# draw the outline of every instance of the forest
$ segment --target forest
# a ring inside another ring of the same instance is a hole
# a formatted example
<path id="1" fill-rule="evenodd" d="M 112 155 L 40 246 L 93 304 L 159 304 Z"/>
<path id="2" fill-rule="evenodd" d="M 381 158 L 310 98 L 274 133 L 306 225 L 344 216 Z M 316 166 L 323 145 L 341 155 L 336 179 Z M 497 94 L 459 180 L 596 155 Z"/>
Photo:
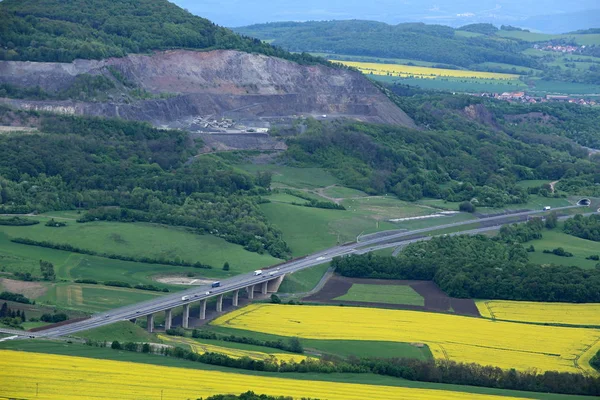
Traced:
<path id="1" fill-rule="evenodd" d="M 271 225 L 259 209 L 260 196 L 266 194 L 271 181 L 236 171 L 232 167 L 216 159 L 202 158 L 193 163 L 186 163 L 199 143 L 192 143 L 185 132 L 174 130 L 161 130 L 144 123 L 107 119 L 51 115 L 0 108 L 0 120 L 36 124 L 44 134 L 9 134 L 0 136 L 0 212 L 5 213 L 23 213 L 82 208 L 89 210 L 80 217 L 80 223 L 96 220 L 105 220 L 129 222 L 154 222 L 195 228 L 198 233 L 211 233 L 244 246 L 250 251 L 267 252 L 277 257 L 286 257 L 289 250 L 278 229 Z"/>
<path id="2" fill-rule="evenodd" d="M 485 62 L 495 62 L 535 68 L 539 65 L 535 58 L 519 53 L 530 45 L 511 40 L 496 40 L 486 37 L 462 37 L 457 35 L 452 27 L 441 25 L 428 25 L 421 23 L 405 23 L 394 25 L 372 21 L 353 20 L 345 21 L 282 22 L 254 25 L 235 29 L 238 33 L 262 39 L 274 39 L 274 43 L 290 51 L 302 51 L 321 52 L 365 56 L 423 60 L 436 63 L 464 67 Z"/>
<path id="3" fill-rule="evenodd" d="M 575 132 L 579 132 L 593 142 L 600 141 L 600 136 L 595 128 L 600 120 L 600 111 L 581 111 L 577 108 L 568 106 L 549 106 L 546 115 L 556 115 L 556 125 L 533 120 L 529 123 L 517 124 L 510 122 L 511 115 L 520 115 L 523 111 L 519 108 L 470 96 L 417 93 L 398 95 L 388 89 L 388 95 L 416 121 L 422 129 L 418 132 L 406 128 L 350 122 L 326 122 L 306 121 L 303 134 L 290 136 L 285 132 L 278 133 L 287 139 L 288 149 L 284 156 L 287 164 L 301 166 L 319 166 L 328 169 L 347 186 L 362 190 L 370 194 L 394 193 L 402 200 L 413 201 L 426 197 L 458 202 L 476 199 L 477 205 L 494 207 L 525 203 L 528 198 L 528 191 L 515 185 L 516 181 L 533 179 L 566 180 L 558 187 L 567 193 L 587 195 L 591 191 L 600 190 L 596 184 L 600 181 L 600 157 L 588 157 L 588 151 L 574 142 Z M 473 110 L 482 116 L 473 118 L 464 110 Z M 504 111 L 504 121 L 500 118 Z"/>
<path id="4" fill-rule="evenodd" d="M 329 54 L 334 58 L 344 58 L 348 56 L 382 58 L 403 64 L 412 65 L 421 61 L 433 67 L 522 74 L 527 78 L 533 76 L 548 80 L 556 80 L 568 82 L 600 83 L 600 66 L 590 57 L 599 57 L 600 47 L 596 44 L 589 45 L 570 55 L 571 62 L 563 67 L 556 65 L 554 55 L 533 55 L 524 51 L 533 47 L 533 43 L 513 37 L 504 37 L 501 31 L 511 31 L 516 29 L 510 26 L 497 27 L 489 23 L 473 24 L 454 29 L 450 26 L 419 23 L 403 23 L 391 25 L 382 22 L 359 20 L 335 20 L 331 21 L 277 22 L 247 26 L 233 29 L 241 34 L 269 41 L 273 44 L 295 52 L 309 52 Z M 578 45 L 569 38 L 557 38 L 549 35 L 539 39 L 542 44 Z M 574 60 L 587 62 L 578 69 L 575 65 Z"/>
<path id="5" fill-rule="evenodd" d="M 0 60 L 60 62 L 70 62 L 76 59 L 100 59 L 125 56 L 129 54 L 176 48 L 196 49 L 200 50 L 231 49 L 280 57 L 304 64 L 329 64 L 325 60 L 305 54 L 293 54 L 253 38 L 243 37 L 200 17 L 196 16 L 166 0 L 104 0 L 86 1 L 64 0 L 3 0 L 0 4 Z"/>
<path id="6" fill-rule="evenodd" d="M 577 267 L 553 266 L 543 266 L 530 263 L 527 252 L 522 244 L 503 240 L 502 236 L 494 239 L 482 235 L 474 236 L 436 237 L 429 241 L 410 244 L 397 257 L 379 256 L 370 254 L 333 259 L 332 264 L 342 276 L 384 279 L 432 280 L 451 297 L 554 302 L 600 302 L 600 268 L 585 270 Z"/>
<path id="7" fill-rule="evenodd" d="M 564 222 L 564 232 L 580 238 L 598 242 L 600 242 L 600 215 L 596 214 L 585 217 L 581 215 L 577 215 L 573 218 Z"/>

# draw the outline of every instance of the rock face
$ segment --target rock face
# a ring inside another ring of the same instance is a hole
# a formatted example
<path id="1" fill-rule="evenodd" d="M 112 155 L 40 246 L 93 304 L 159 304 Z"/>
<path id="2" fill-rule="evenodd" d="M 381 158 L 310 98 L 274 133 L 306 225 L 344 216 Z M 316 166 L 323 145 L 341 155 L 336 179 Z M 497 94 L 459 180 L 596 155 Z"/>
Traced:
<path id="1" fill-rule="evenodd" d="M 234 51 L 222 51 L 200 52 L 177 50 L 102 60 L 77 60 L 71 63 L 0 62 L 0 82 L 22 87 L 40 87 L 50 93 L 68 89 L 80 74 L 102 75 L 110 79 L 118 86 L 126 82 L 155 95 L 156 99 L 131 101 L 127 102 L 120 98 L 107 102 L 1 100 L 18 108 L 38 109 L 75 114 L 104 116 L 147 121 L 160 126 L 184 126 L 186 120 L 197 116 L 215 118 L 263 118 L 308 115 L 331 118 L 346 117 L 372 122 L 393 124 L 414 127 L 413 121 L 358 72 L 319 66 L 303 66 L 282 59 Z M 169 98 L 157 98 L 161 94 L 169 94 Z"/>

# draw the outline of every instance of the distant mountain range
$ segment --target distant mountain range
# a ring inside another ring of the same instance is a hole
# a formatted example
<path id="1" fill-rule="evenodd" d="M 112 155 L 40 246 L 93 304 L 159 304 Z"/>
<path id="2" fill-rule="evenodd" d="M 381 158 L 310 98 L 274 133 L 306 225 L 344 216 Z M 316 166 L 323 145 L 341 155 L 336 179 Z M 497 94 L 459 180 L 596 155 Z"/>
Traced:
<path id="1" fill-rule="evenodd" d="M 472 23 L 492 23 L 496 25 L 508 24 L 547 33 L 560 33 L 600 26 L 600 12 L 597 0 L 580 0 L 573 2 L 566 2 L 562 0 L 482 0 L 476 2 L 472 0 L 407 0 L 400 2 L 393 0 L 380 0 L 376 2 L 365 2 L 361 0 L 307 0 L 300 2 L 289 0 L 268 1 L 262 0 L 247 2 L 236 0 L 210 0 L 199 2 L 188 0 L 175 0 L 175 3 L 195 14 L 204 16 L 223 26 L 236 27 L 258 23 L 288 21 L 311 21 L 361 19 L 366 19 L 395 24 L 403 22 L 421 22 L 441 24 L 456 27 Z"/>

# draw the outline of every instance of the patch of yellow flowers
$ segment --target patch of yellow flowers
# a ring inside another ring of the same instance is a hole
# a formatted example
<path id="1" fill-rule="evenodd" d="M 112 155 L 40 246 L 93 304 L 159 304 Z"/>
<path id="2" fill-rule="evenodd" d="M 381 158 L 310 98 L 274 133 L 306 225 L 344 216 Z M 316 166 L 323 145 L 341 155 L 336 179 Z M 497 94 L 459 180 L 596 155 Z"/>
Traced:
<path id="1" fill-rule="evenodd" d="M 415 400 L 419 399 L 446 400 L 472 399 L 479 400 L 502 400 L 515 398 L 438 390 L 301 380 L 248 375 L 233 373 L 157 366 L 145 364 L 23 352 L 0 350 L 0 375 L 1 379 L 0 397 L 47 400 L 102 400 L 106 399 L 133 400 L 179 400 L 194 399 L 219 394 L 238 394 L 250 390 L 261 394 L 289 396 L 298 399 L 304 397 L 318 398 L 322 400 L 385 400 L 394 399 Z"/>
<path id="2" fill-rule="evenodd" d="M 399 77 L 410 77 L 434 79 L 438 77 L 471 78 L 480 79 L 487 79 L 510 80 L 518 79 L 520 75 L 477 71 L 448 69 L 416 66 L 412 66 L 397 64 L 389 64 L 345 61 L 331 60 L 329 61 L 356 68 L 365 74 L 382 75 L 389 75 Z"/>
<path id="3" fill-rule="evenodd" d="M 209 352 L 222 354 L 234 358 L 248 357 L 252 359 L 257 360 L 276 362 L 294 362 L 298 363 L 308 358 L 307 356 L 297 354 L 281 353 L 269 353 L 231 348 L 204 343 L 199 342 L 193 339 L 181 337 L 177 337 L 162 335 L 158 335 L 159 339 L 168 344 L 184 344 L 190 347 L 192 351 L 199 354 L 203 354 Z"/>
<path id="4" fill-rule="evenodd" d="M 493 321 L 485 319 L 444 314 L 413 311 L 350 307 L 324 306 L 280 306 L 269 304 L 254 304 L 222 316 L 213 321 L 213 325 L 268 333 L 285 336 L 295 336 L 313 339 L 362 340 L 402 342 L 420 342 L 428 344 L 435 358 L 497 366 L 506 369 L 514 368 L 520 370 L 536 369 L 540 371 L 550 370 L 597 375 L 596 371 L 589 365 L 589 360 L 600 348 L 600 330 L 594 329 L 561 327 Z"/>
<path id="5" fill-rule="evenodd" d="M 583 325 L 600 326 L 600 303 L 577 304 L 565 303 L 555 303 L 512 301 L 490 300 L 478 301 L 476 304 L 479 311 L 483 317 L 492 319 L 501 320 L 544 323 L 550 323 L 576 325 Z"/>

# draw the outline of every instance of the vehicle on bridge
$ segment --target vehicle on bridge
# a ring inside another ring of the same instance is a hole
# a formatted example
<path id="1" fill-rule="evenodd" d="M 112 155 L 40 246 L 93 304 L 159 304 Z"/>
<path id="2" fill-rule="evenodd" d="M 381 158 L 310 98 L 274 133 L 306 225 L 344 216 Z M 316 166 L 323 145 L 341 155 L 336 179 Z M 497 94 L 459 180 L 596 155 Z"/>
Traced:
<path id="1" fill-rule="evenodd" d="M 220 281 L 215 281 L 217 282 L 213 282 L 211 286 L 213 288 L 221 287 L 219 286 L 221 285 Z"/>
<path id="2" fill-rule="evenodd" d="M 190 296 L 188 295 L 184 296 L 182 296 L 181 300 L 184 301 L 189 300 Z"/>
<path id="3" fill-rule="evenodd" d="M 258 276 L 263 274 L 263 271 L 261 270 L 257 270 L 255 271 L 254 272 L 254 276 Z"/>

